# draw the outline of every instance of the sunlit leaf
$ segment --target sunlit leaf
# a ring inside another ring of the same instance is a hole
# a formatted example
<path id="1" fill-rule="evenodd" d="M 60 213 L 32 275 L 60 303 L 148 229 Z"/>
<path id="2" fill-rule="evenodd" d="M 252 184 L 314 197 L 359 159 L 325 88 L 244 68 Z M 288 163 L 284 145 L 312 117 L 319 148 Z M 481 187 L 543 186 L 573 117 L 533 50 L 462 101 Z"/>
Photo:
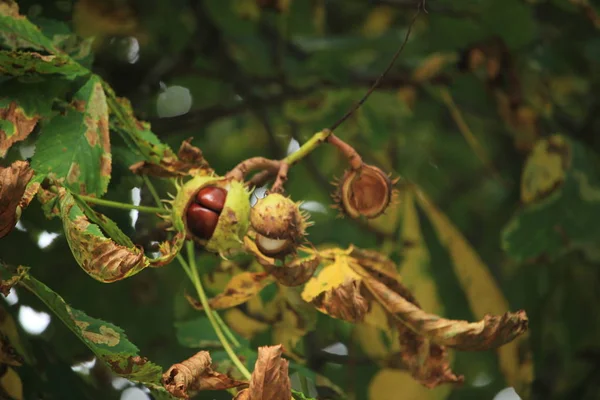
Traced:
<path id="1" fill-rule="evenodd" d="M 321 311 L 334 317 L 357 323 L 362 320 L 369 308 L 368 301 L 361 290 L 362 286 L 362 277 L 353 270 L 352 265 L 357 262 L 348 254 L 352 251 L 332 250 L 326 255 L 321 252 L 320 256 L 325 259 L 329 257 L 328 264 L 317 275 L 307 282 L 302 293 L 302 298 L 307 302 L 311 303 Z"/>

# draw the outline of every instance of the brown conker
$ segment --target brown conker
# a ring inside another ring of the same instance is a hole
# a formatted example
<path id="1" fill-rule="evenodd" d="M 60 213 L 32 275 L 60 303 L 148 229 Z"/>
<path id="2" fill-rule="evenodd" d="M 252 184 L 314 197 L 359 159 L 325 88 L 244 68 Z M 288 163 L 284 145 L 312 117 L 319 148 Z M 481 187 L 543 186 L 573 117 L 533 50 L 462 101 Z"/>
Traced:
<path id="1" fill-rule="evenodd" d="M 196 202 L 199 204 L 220 214 L 224 206 L 227 195 L 227 191 L 222 188 L 214 186 L 208 186 L 199 190 L 196 196 Z"/>
<path id="2" fill-rule="evenodd" d="M 212 186 L 208 186 L 199 190 L 194 197 L 194 201 L 189 205 L 186 213 L 187 225 L 193 234 L 202 239 L 209 240 L 213 234 L 216 228 L 220 214 L 224 206 L 227 195 L 227 191 L 219 187 Z"/>

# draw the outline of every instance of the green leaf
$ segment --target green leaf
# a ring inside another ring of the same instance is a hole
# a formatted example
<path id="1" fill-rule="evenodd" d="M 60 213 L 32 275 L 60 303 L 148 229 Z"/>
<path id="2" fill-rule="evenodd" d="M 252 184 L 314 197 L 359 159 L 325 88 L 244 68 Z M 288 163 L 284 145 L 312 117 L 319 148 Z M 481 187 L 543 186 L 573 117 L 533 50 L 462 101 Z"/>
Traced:
<path id="1" fill-rule="evenodd" d="M 168 145 L 162 143 L 150 129 L 150 124 L 138 120 L 135 116 L 130 103 L 127 99 L 117 97 L 112 89 L 108 84 L 104 83 L 104 88 L 108 101 L 111 118 L 110 122 L 111 128 L 117 131 L 132 150 L 143 156 L 145 160 L 159 165 L 163 159 L 169 157 L 176 159 L 178 158 Z"/>
<path id="2" fill-rule="evenodd" d="M 136 382 L 158 384 L 162 373 L 161 367 L 150 362 L 138 355 L 138 348 L 128 340 L 122 329 L 108 322 L 88 316 L 84 312 L 70 307 L 64 299 L 44 284 L 31 276 L 28 275 L 21 280 L 20 284 L 36 295 L 99 359 L 106 363 L 116 374 Z"/>
<path id="3" fill-rule="evenodd" d="M 88 204 L 77 195 L 73 193 L 73 197 L 78 207 L 83 211 L 85 215 L 91 222 L 100 226 L 105 233 L 119 245 L 127 247 L 134 247 L 134 245 L 130 238 L 120 230 L 115 222 L 106 216 L 93 210 Z"/>
<path id="4" fill-rule="evenodd" d="M 112 165 L 108 124 L 108 111 L 105 95 L 99 78 L 93 76 L 87 82 L 75 95 L 71 106 L 64 115 L 59 115 L 50 120 L 43 128 L 41 136 L 37 143 L 37 149 L 32 161 L 33 168 L 39 173 L 45 174 L 64 182 L 65 186 L 76 193 L 100 196 L 106 192 L 110 177 Z"/>
<path id="5" fill-rule="evenodd" d="M 555 135 L 538 142 L 529 157 L 523 170 L 521 186 L 521 199 L 524 205 L 511 219 L 502 231 L 502 244 L 504 249 L 510 256 L 519 261 L 529 260 L 537 257 L 544 256 L 554 259 L 567 251 L 600 241 L 600 226 L 592 216 L 600 214 L 600 177 L 597 172 L 597 158 L 580 144 L 562 135 Z"/>
<path id="6" fill-rule="evenodd" d="M 53 74 L 60 74 L 65 76 L 70 79 L 89 74 L 89 70 L 82 67 L 68 56 L 63 54 L 51 55 L 43 55 L 34 52 L 12 51 L 0 50 L 0 74 L 12 76 L 30 76 L 38 74 L 46 75 Z"/>
<path id="7" fill-rule="evenodd" d="M 58 53 L 58 49 L 54 45 L 51 40 L 44 35 L 37 26 L 33 24 L 25 17 L 19 14 L 19 8 L 16 2 L 9 0 L 4 2 L 0 3 L 0 46 L 12 49 L 30 49 L 41 50 L 50 53 Z"/>
<path id="8" fill-rule="evenodd" d="M 202 316 L 183 322 L 179 322 L 175 324 L 177 339 L 181 345 L 192 348 L 203 348 L 217 344 L 220 346 L 219 339 L 206 316 Z"/>

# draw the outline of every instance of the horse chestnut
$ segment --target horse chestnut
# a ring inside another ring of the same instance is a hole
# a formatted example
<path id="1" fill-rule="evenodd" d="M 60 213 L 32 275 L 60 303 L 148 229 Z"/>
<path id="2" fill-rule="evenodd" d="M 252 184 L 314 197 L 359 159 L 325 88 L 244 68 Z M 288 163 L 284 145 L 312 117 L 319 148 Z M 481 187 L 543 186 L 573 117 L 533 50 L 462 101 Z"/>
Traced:
<path id="1" fill-rule="evenodd" d="M 249 194 L 242 183 L 231 179 L 217 176 L 196 176 L 180 187 L 174 200 L 171 216 L 175 230 L 186 232 L 188 238 L 193 240 L 203 246 L 206 250 L 217 253 L 224 257 L 235 253 L 242 249 L 242 239 L 248 230 L 250 209 Z"/>
<path id="2" fill-rule="evenodd" d="M 305 228 L 311 224 L 307 221 L 307 215 L 301 212 L 298 204 L 294 202 L 289 198 L 277 193 L 272 193 L 258 201 L 252 209 L 250 215 L 250 219 L 251 225 L 256 234 L 255 242 L 259 250 L 266 256 L 279 258 L 295 252 L 298 242 L 304 238 L 305 234 Z"/>
<path id="3" fill-rule="evenodd" d="M 227 192 L 222 188 L 214 186 L 208 186 L 199 190 L 195 198 L 195 202 L 189 205 L 186 213 L 187 225 L 192 233 L 202 239 L 207 240 L 213 235 L 217 225 L 219 216 L 224 206 L 227 195 Z"/>

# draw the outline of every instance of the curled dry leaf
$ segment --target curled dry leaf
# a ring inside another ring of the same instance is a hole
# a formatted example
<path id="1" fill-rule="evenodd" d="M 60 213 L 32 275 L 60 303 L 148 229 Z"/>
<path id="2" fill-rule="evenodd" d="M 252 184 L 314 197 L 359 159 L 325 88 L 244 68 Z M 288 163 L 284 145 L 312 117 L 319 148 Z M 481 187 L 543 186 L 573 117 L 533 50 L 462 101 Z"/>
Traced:
<path id="1" fill-rule="evenodd" d="M 150 266 L 155 267 L 160 267 L 169 264 L 176 256 L 183 246 L 185 239 L 185 232 L 177 232 L 171 240 L 167 240 L 159 244 L 159 251 L 160 255 L 157 257 L 149 260 Z"/>
<path id="2" fill-rule="evenodd" d="M 263 254 L 258 248 L 255 242 L 246 235 L 244 242 L 246 249 L 251 252 L 259 263 L 263 266 L 265 270 L 277 280 L 277 282 L 283 285 L 292 287 L 301 285 L 307 282 L 313 275 L 317 267 L 320 265 L 321 259 L 318 253 L 311 254 L 307 257 L 293 260 L 280 266 L 276 264 L 275 258 L 269 257 Z"/>
<path id="3" fill-rule="evenodd" d="M 258 352 L 258 357 L 251 379 L 249 388 L 243 390 L 236 395 L 234 400 L 291 400 L 291 385 L 288 373 L 288 361 L 282 358 L 283 347 L 280 344 L 275 346 L 269 346 L 259 347 Z"/>
<path id="4" fill-rule="evenodd" d="M 352 250 L 331 249 L 319 253 L 321 258 L 328 263 L 319 274 L 308 281 L 302 293 L 302 298 L 307 302 L 311 303 L 320 311 L 333 317 L 352 322 L 359 322 L 363 320 L 369 309 L 369 301 L 365 295 L 369 295 L 364 288 L 361 275 L 356 272 L 357 262 L 350 254 Z"/>
<path id="5" fill-rule="evenodd" d="M 292 287 L 301 285 L 307 282 L 313 275 L 316 269 L 320 264 L 320 258 L 317 253 L 306 258 L 294 260 L 291 263 L 280 266 L 272 265 L 263 265 L 266 271 L 274 277 L 280 284 Z"/>
<path id="6" fill-rule="evenodd" d="M 140 248 L 123 246 L 104 236 L 97 225 L 91 224 L 85 215 L 76 203 L 72 195 L 63 188 L 59 188 L 59 201 L 60 215 L 62 220 L 66 238 L 73 254 L 78 263 L 90 276 L 99 281 L 106 283 L 114 282 L 136 274 L 148 265 L 148 261 Z"/>
<path id="7" fill-rule="evenodd" d="M 234 276 L 228 283 L 225 288 L 224 292 L 216 296 L 209 300 L 210 305 L 212 309 L 225 309 L 237 306 L 246 302 L 256 295 L 266 286 L 273 282 L 268 273 L 264 273 L 243 272 Z M 188 296 L 186 296 L 191 305 L 195 308 L 201 310 L 203 309 L 202 305 L 196 300 Z"/>
<path id="8" fill-rule="evenodd" d="M 31 189 L 27 195 L 27 186 L 34 174 L 34 172 L 25 161 L 16 161 L 9 166 L 5 168 L 0 167 L 0 238 L 6 236 L 15 226 L 20 214 L 22 207 L 27 205 L 33 196 Z"/>
<path id="9" fill-rule="evenodd" d="M 190 144 L 192 137 L 181 144 L 177 157 L 173 154 L 167 156 L 161 159 L 160 165 L 145 161 L 141 161 L 131 166 L 130 169 L 133 173 L 141 175 L 147 175 L 161 177 L 181 177 L 191 175 L 210 175 L 213 171 L 205 159 L 200 149 Z"/>
<path id="10" fill-rule="evenodd" d="M 381 304 L 404 325 L 414 332 L 427 338 L 434 343 L 462 350 L 473 351 L 492 349 L 504 345 L 527 331 L 528 319 L 524 311 L 519 311 L 515 313 L 506 313 L 502 316 L 485 316 L 482 321 L 471 323 L 466 321 L 450 320 L 425 312 L 416 304 L 409 301 L 377 280 L 366 277 L 365 282 L 370 291 Z"/>
<path id="11" fill-rule="evenodd" d="M 8 105 L 0 108 L 0 120 L 6 121 L 0 126 L 0 157 L 4 157 L 10 147 L 14 144 L 27 138 L 31 133 L 35 127 L 40 117 L 36 115 L 28 115 L 23 108 L 18 105 L 15 101 L 11 101 Z"/>
<path id="12" fill-rule="evenodd" d="M 162 375 L 162 382 L 166 389 L 174 396 L 180 398 L 189 398 L 188 391 L 217 390 L 223 390 L 241 386 L 247 384 L 247 382 L 236 380 L 227 375 L 217 372 L 212 369 L 212 361 L 210 355 L 207 351 L 201 351 L 188 359 L 173 365 Z"/>
<path id="13" fill-rule="evenodd" d="M 401 323 L 395 325 L 398 331 L 400 347 L 400 352 L 399 356 L 403 367 L 407 369 L 416 380 L 423 385 L 429 388 L 433 388 L 446 383 L 462 383 L 465 377 L 454 374 L 450 367 L 447 352 L 445 346 L 430 342 L 428 338 L 416 333 Z"/>
<path id="14" fill-rule="evenodd" d="M 17 267 L 16 273 L 12 273 L 8 267 L 3 266 L 0 270 L 0 291 L 4 296 L 8 296 L 11 289 L 14 286 L 26 276 L 28 272 L 28 268 L 21 266 Z"/>

